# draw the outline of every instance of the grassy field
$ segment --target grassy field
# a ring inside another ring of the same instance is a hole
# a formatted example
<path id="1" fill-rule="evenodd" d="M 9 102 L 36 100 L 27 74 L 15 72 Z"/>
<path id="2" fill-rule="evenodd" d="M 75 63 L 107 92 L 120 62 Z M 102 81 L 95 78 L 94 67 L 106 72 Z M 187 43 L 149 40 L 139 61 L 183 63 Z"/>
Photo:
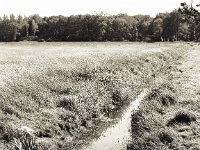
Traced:
<path id="1" fill-rule="evenodd" d="M 168 79 L 170 77 L 170 72 L 174 69 L 173 65 L 180 56 L 178 53 L 188 45 L 181 43 L 170 44 L 172 43 L 157 43 L 153 44 L 139 43 L 40 43 L 28 43 L 0 43 L 0 67 L 1 71 L 0 76 L 0 140 L 0 149 L 16 149 L 27 146 L 33 149 L 77 149 L 88 139 L 98 136 L 103 128 L 112 122 L 125 107 L 131 101 L 145 88 L 155 84 L 154 81 Z"/>
<path id="2" fill-rule="evenodd" d="M 200 47 L 198 43 L 197 44 L 193 43 L 182 50 L 181 54 L 182 58 L 176 61 L 174 69 L 170 72 L 166 79 L 167 80 L 159 80 L 152 84 L 150 93 L 148 95 L 142 102 L 138 111 L 132 115 L 132 133 L 133 141 L 129 146 L 128 144 L 128 149 L 132 150 L 147 149 L 177 149 L 175 150 L 184 149 L 199 150 L 200 146 L 200 113 L 199 86 L 200 88 L 199 79 L 199 69 L 200 65 L 199 58 L 199 49 Z"/>

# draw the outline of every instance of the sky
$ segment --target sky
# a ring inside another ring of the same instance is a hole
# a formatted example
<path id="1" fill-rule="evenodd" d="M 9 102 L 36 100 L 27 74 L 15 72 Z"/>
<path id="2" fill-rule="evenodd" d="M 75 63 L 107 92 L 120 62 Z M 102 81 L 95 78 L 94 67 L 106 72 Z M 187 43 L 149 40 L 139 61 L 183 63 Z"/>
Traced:
<path id="1" fill-rule="evenodd" d="M 112 15 L 121 13 L 125 13 L 129 15 L 146 14 L 150 15 L 153 17 L 160 12 L 169 12 L 179 7 L 181 2 L 185 2 L 189 4 L 192 0 L 0 0 L 0 17 L 4 14 L 8 15 L 12 13 L 16 15 L 23 15 L 30 16 L 28 15 L 38 14 L 41 16 L 63 15 L 66 16 L 81 14 L 91 14 L 100 13 L 101 11 L 105 14 Z M 195 4 L 196 3 L 200 0 L 193 0 Z"/>

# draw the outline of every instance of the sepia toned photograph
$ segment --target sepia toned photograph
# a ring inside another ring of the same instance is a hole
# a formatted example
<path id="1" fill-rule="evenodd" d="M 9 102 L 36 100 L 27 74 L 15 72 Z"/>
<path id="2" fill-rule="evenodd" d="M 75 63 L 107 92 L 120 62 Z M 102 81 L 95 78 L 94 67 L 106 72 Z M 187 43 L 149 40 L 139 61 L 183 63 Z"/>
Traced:
<path id="1" fill-rule="evenodd" d="M 200 0 L 0 0 L 0 150 L 200 150 Z"/>

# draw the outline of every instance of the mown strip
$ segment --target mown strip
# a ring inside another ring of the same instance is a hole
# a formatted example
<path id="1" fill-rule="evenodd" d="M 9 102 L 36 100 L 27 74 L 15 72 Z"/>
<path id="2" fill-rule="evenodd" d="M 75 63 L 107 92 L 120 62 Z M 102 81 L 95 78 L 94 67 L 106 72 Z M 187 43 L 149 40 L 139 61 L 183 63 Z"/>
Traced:
<path id="1" fill-rule="evenodd" d="M 200 128 L 199 124 L 200 114 L 198 113 L 198 109 L 193 109 L 200 105 L 196 104 L 197 106 L 192 105 L 195 101 L 193 95 L 191 95 L 191 99 L 185 99 L 183 95 L 191 94 L 186 88 L 182 88 L 182 92 L 178 91 L 181 85 L 176 84 L 176 79 L 181 76 L 183 71 L 178 69 L 174 69 L 166 78 L 166 80 L 159 80 L 159 82 L 155 82 L 151 87 L 151 90 L 147 97 L 143 99 L 140 106 L 138 111 L 132 114 L 132 120 L 131 124 L 132 130 L 132 141 L 127 147 L 128 150 L 139 150 L 143 149 L 147 150 L 158 149 L 172 149 L 176 150 L 181 149 L 199 149 L 200 145 L 198 141 L 199 141 Z M 173 78 L 175 75 L 176 78 Z"/>

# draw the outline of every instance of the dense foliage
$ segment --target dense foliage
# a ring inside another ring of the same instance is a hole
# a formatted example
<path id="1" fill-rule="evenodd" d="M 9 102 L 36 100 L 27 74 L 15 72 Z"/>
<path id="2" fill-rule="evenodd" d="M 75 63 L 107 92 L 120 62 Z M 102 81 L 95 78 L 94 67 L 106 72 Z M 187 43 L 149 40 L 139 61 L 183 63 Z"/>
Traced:
<path id="1" fill-rule="evenodd" d="M 64 16 L 57 16 L 45 17 L 43 18 L 38 15 L 28 16 L 30 17 L 23 17 L 21 16 L 15 17 L 12 13 L 9 17 L 5 15 L 0 19 L 0 41 L 11 41 L 28 40 L 51 41 L 174 41 L 180 40 L 187 41 L 198 40 L 200 37 L 200 28 L 199 17 L 200 12 L 184 3 L 182 3 L 181 8 L 170 13 L 160 13 L 154 18 L 147 15 L 143 15 L 129 16 L 125 14 L 122 14 L 111 16 L 104 15 L 103 13 L 94 15 L 78 15 L 66 17 Z"/>

